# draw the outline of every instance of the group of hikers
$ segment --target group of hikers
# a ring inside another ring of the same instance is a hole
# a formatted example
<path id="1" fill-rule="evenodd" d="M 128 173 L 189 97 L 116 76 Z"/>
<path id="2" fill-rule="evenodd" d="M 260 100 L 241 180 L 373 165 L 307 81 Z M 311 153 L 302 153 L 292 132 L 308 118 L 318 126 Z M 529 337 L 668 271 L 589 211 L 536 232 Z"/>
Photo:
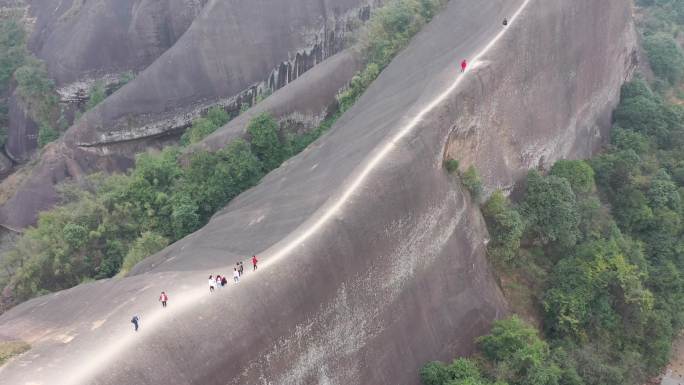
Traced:
<path id="1" fill-rule="evenodd" d="M 214 292 L 216 288 L 221 288 L 227 285 L 228 282 L 226 276 L 222 276 L 218 274 L 216 275 L 209 275 L 208 281 L 210 293 Z M 237 284 L 244 273 L 244 267 L 243 262 L 239 261 L 235 265 L 233 273 L 233 281 Z M 169 298 L 165 291 L 162 291 L 159 297 L 159 301 L 164 309 L 165 307 L 166 309 Z M 134 331 L 138 332 L 141 318 L 139 315 L 134 315 L 130 321 L 134 327 Z M 253 271 L 256 271 L 258 266 L 258 258 L 254 255 L 251 259 L 253 267 Z"/>
<path id="2" fill-rule="evenodd" d="M 214 292 L 216 288 L 223 288 L 228 282 L 227 276 L 218 274 L 215 276 L 209 274 L 208 282 L 210 293 Z M 240 262 L 236 262 L 236 266 L 234 267 L 233 276 L 234 283 L 239 283 L 241 277 L 244 273 L 244 267 L 243 262 L 239 261 Z M 254 255 L 252 258 L 253 271 L 257 270 L 258 259 Z"/>
<path id="3" fill-rule="evenodd" d="M 214 292 L 216 288 L 223 288 L 228 282 L 226 277 L 218 274 L 216 276 L 212 275 L 209 275 L 208 282 L 210 293 Z M 244 267 L 242 262 L 237 262 L 233 272 L 233 277 L 234 283 L 238 283 L 244 271 Z M 166 308 L 168 299 L 168 295 L 162 290 L 159 300 L 161 303 L 163 308 Z M 138 331 L 140 320 L 140 316 L 134 315 L 131 321 L 133 323 L 135 331 Z M 460 64 L 461 68 L 461 72 L 465 72 L 468 64 L 466 59 L 463 59 Z M 253 271 L 257 271 L 257 266 L 258 260 L 256 256 L 252 256 Z M 508 20 L 505 16 L 502 23 L 505 28 L 508 24 Z"/>

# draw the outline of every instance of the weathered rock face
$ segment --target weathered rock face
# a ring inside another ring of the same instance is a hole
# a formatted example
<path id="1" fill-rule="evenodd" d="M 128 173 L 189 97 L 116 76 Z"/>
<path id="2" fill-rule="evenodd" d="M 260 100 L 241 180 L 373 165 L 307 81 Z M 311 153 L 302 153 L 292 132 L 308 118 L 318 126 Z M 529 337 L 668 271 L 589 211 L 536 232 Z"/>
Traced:
<path id="1" fill-rule="evenodd" d="M 620 80 L 630 76 L 634 37 L 628 3 L 621 0 L 515 0 L 455 0 L 423 30 L 325 136 L 229 204 L 207 226 L 138 265 L 130 278 L 97 282 L 30 301 L 0 316 L 1 332 L 31 341 L 34 351 L 5 366 L 2 375 L 6 383 L 121 384 L 419 384 L 417 370 L 426 361 L 472 352 L 473 338 L 485 332 L 492 320 L 504 314 L 507 309 L 485 259 L 486 230 L 477 208 L 441 164 L 447 151 L 486 170 L 488 186 L 508 184 L 537 163 L 508 160 L 517 151 L 519 158 L 541 151 L 547 160 L 586 155 L 601 142 L 605 113 L 616 101 Z M 210 295 L 205 285 L 208 274 L 230 272 L 235 262 L 256 252 L 262 260 L 258 271 L 248 273 L 239 284 Z M 472 69 L 461 77 L 456 66 L 462 58 L 475 58 Z M 170 307 L 161 310 L 155 299 L 162 289 L 171 294 Z M 142 330 L 134 334 L 129 323 L 132 314 L 142 314 Z M 535 137 L 528 144 L 497 140 L 496 136 Z M 510 111 L 522 101 L 544 101 L 526 104 L 509 119 L 497 111 Z M 502 145 L 488 155 L 479 151 L 493 142 Z M 505 15 L 512 21 L 504 31 L 499 22 Z M 489 165 L 487 158 L 504 159 Z"/>
<path id="2" fill-rule="evenodd" d="M 55 0 L 49 1 L 18 0 L 6 3 L 0 3 L 0 7 L 9 8 L 26 7 L 26 19 L 31 30 L 28 46 L 35 55 L 46 62 L 50 77 L 55 80 L 63 104 L 74 104 L 87 95 L 95 81 L 102 81 L 107 85 L 118 81 L 122 73 L 141 71 L 172 46 L 185 31 L 203 7 L 205 0 L 174 0 L 168 1 L 140 0 Z M 16 111 L 10 118 L 7 153 L 17 162 L 24 162 L 37 149 L 35 123 L 24 112 L 16 110 L 20 102 L 15 94 L 10 101 Z"/>
<path id="3" fill-rule="evenodd" d="M 300 77 L 304 72 L 340 50 L 347 35 L 359 22 L 368 19 L 370 7 L 380 2 L 369 0 L 320 1 L 301 0 L 297 3 L 268 0 L 253 2 L 209 2 L 178 42 L 131 82 L 85 115 L 65 134 L 64 141 L 69 154 L 86 154 L 86 158 L 127 157 L 132 160 L 136 151 L 144 150 L 139 141 L 150 139 L 150 145 L 155 145 L 158 137 L 178 132 L 210 106 L 217 104 L 228 106 L 242 103 L 246 99 L 252 100 L 260 90 L 270 87 L 278 88 Z M 70 173 L 64 172 L 66 162 L 87 163 L 93 168 L 84 168 L 83 172 L 101 171 L 96 165 L 111 162 L 110 158 L 85 162 L 81 159 L 70 159 L 69 155 L 50 152 L 43 155 L 25 185 L 33 188 L 21 187 L 0 211 L 0 224 L 10 228 L 22 228 L 35 222 L 37 215 L 35 208 L 46 209 L 56 202 L 54 186 Z M 35 199 L 41 200 L 30 208 L 16 205 Z M 338 84 L 340 77 L 336 75 L 330 84 Z M 39 197 L 27 197 L 26 193 L 39 193 Z M 51 173 L 52 178 L 45 178 L 45 173 Z M 17 217 L 10 213 L 22 213 Z"/>
<path id="4" fill-rule="evenodd" d="M 525 23 L 519 26 L 523 33 L 505 36 L 500 43 L 501 48 L 483 58 L 483 63 L 465 85 L 467 91 L 454 112 L 456 118 L 447 147 L 447 155 L 460 161 L 464 167 L 474 164 L 491 188 L 509 189 L 528 169 L 549 167 L 557 160 L 563 158 L 588 158 L 608 139 L 612 112 L 618 101 L 621 84 L 631 76 L 637 66 L 636 34 L 631 23 L 625 23 L 631 17 L 629 8 L 616 5 L 617 1 L 581 1 L 565 2 L 554 0 L 548 4 L 565 11 L 551 14 L 535 23 Z M 494 107 L 483 111 L 482 104 Z"/>
<path id="5" fill-rule="evenodd" d="M 94 146 L 149 137 L 188 125 L 207 105 L 219 103 L 226 105 L 232 103 L 243 92 L 254 93 L 254 87 L 266 82 L 276 89 L 286 84 L 317 63 L 339 51 L 351 25 L 365 17 L 370 0 L 348 0 L 326 1 L 300 0 L 296 3 L 273 0 L 259 0 L 250 2 L 212 2 L 207 4 L 203 11 L 179 41 L 132 82 L 82 118 L 68 132 L 65 140 L 73 145 Z"/>
<path id="6" fill-rule="evenodd" d="M 202 9 L 206 0 L 170 0 L 166 1 L 144 0 L 27 0 L 31 17 L 35 20 L 28 47 L 47 63 L 50 74 L 59 87 L 89 78 L 95 78 L 131 70 L 140 71 L 149 65 L 178 40 Z"/>
<path id="7" fill-rule="evenodd" d="M 336 97 L 340 90 L 347 86 L 354 75 L 363 68 L 363 62 L 356 51 L 349 49 L 335 55 L 299 77 L 296 82 L 289 83 L 258 104 L 241 114 L 224 126 L 198 143 L 187 148 L 186 152 L 191 153 L 199 149 L 214 151 L 224 148 L 228 143 L 237 138 L 245 135 L 247 126 L 252 119 L 262 113 L 267 112 L 281 123 L 281 128 L 292 131 L 293 125 L 303 131 L 308 131 L 315 128 L 329 115 L 337 111 L 337 101 Z"/>
<path id="8" fill-rule="evenodd" d="M 19 97 L 13 97 L 9 99 L 9 122 L 7 142 L 5 146 L 5 150 L 8 156 L 16 162 L 20 163 L 28 160 L 33 150 L 37 148 L 38 126 L 31 118 Z"/>

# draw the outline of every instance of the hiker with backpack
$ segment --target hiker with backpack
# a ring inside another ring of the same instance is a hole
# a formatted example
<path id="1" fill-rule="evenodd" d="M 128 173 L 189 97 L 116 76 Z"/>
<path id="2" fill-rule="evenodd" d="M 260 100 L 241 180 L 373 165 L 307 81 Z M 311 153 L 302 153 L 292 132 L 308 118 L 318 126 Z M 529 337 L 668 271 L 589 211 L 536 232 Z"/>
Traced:
<path id="1" fill-rule="evenodd" d="M 242 261 L 240 261 L 239 264 L 238 270 L 239 276 L 242 276 L 244 272 L 244 266 Z"/>
<path id="2" fill-rule="evenodd" d="M 131 320 L 130 322 L 134 325 L 134 331 L 137 332 L 139 328 L 140 317 L 138 315 L 134 315 Z"/>
<path id="3" fill-rule="evenodd" d="M 234 282 L 237 284 L 239 281 L 240 276 L 238 271 L 237 268 L 234 268 L 233 279 L 234 277 Z"/>

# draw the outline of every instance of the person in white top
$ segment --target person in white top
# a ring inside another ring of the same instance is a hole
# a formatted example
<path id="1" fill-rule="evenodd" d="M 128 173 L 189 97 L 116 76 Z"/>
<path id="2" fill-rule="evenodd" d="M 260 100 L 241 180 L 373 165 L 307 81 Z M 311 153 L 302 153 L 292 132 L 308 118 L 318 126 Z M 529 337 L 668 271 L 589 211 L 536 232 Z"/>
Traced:
<path id="1" fill-rule="evenodd" d="M 240 276 L 238 271 L 237 268 L 234 268 L 234 274 L 233 272 L 234 282 L 236 283 L 240 282 L 239 281 Z"/>
<path id="2" fill-rule="evenodd" d="M 214 280 L 212 275 L 210 275 L 208 281 L 210 292 L 211 293 L 215 292 L 214 291 L 215 280 Z"/>

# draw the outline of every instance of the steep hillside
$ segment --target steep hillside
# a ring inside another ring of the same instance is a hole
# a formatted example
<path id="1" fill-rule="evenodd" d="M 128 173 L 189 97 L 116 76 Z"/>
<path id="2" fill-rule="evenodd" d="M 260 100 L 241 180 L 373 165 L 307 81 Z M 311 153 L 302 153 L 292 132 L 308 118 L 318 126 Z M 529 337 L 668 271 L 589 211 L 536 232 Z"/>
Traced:
<path id="1" fill-rule="evenodd" d="M 135 153 L 157 145 L 161 137 L 176 136 L 206 109 L 217 104 L 236 110 L 253 101 L 260 92 L 282 88 L 311 68 L 342 49 L 350 31 L 367 19 L 371 2 L 364 0 L 346 0 L 332 3 L 308 0 L 295 4 L 269 0 L 255 2 L 209 2 L 182 37 L 157 60 L 131 82 L 79 119 L 66 133 L 62 141 L 52 144 L 53 149 L 44 152 L 35 166 L 28 170 L 29 176 L 17 191 L 7 184 L 0 185 L 7 195 L 14 196 L 0 208 L 0 224 L 11 229 L 20 229 L 35 222 L 38 211 L 52 206 L 56 200 L 54 185 L 68 177 L 78 177 L 89 172 L 123 170 L 130 166 Z"/>
<path id="2" fill-rule="evenodd" d="M 600 143 L 610 109 L 615 105 L 620 84 L 632 72 L 635 41 L 628 4 L 621 0 L 516 0 L 451 0 L 445 10 L 417 35 L 352 108 L 339 119 L 328 134 L 268 176 L 259 185 L 236 198 L 205 227 L 138 265 L 130 278 L 99 281 L 29 301 L 0 316 L 1 333 L 31 342 L 32 350 L 3 367 L 1 383 L 87 383 L 106 384 L 137 383 L 418 384 L 417 369 L 428 360 L 471 352 L 473 337 L 485 333 L 491 321 L 506 313 L 506 306 L 485 258 L 486 229 L 478 210 L 456 180 L 442 166 L 446 153 L 487 170 L 487 186 L 509 185 L 544 156 L 544 161 L 586 155 Z M 256 252 L 263 263 L 238 284 L 211 295 L 205 285 L 208 274 L 229 272 L 234 262 Z M 155 299 L 162 289 L 171 294 L 169 308 L 161 309 Z M 142 314 L 141 332 L 130 331 L 130 316 Z M 471 68 L 461 75 L 457 66 L 464 57 L 471 61 Z M 504 16 L 510 19 L 508 28 L 500 25 Z"/>

